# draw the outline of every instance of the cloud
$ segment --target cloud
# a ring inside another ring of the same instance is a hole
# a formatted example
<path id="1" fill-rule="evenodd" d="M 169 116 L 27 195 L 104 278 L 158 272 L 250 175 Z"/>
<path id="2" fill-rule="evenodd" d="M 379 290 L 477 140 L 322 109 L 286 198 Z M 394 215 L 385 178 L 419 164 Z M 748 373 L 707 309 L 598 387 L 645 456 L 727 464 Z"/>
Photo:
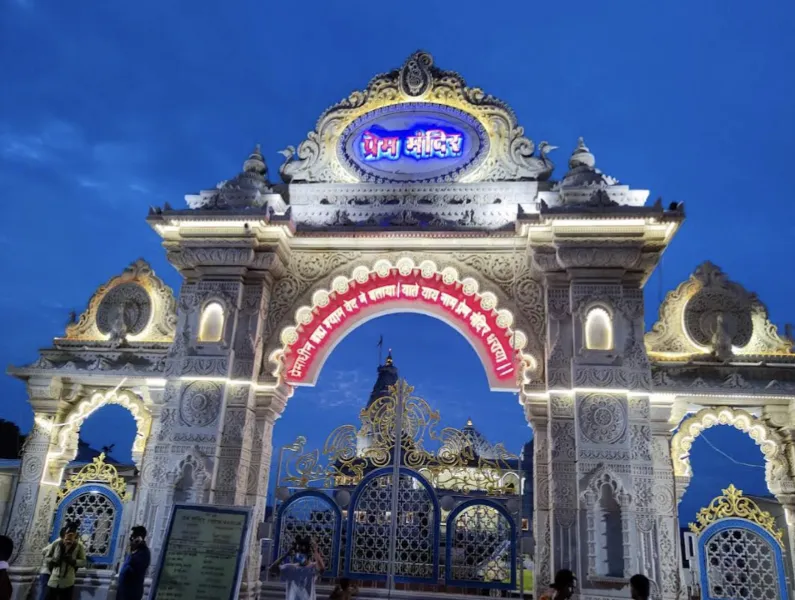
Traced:
<path id="1" fill-rule="evenodd" d="M 56 119 L 50 119 L 34 127 L 23 128 L 0 124 L 0 157 L 33 169 L 45 169 L 62 177 L 96 198 L 109 203 L 118 203 L 120 194 L 149 195 L 151 189 L 159 187 L 148 183 L 147 172 L 153 157 L 149 143 L 134 139 L 91 140 L 84 129 L 74 122 Z"/>
<path id="2" fill-rule="evenodd" d="M 319 405 L 325 408 L 356 407 L 364 407 L 369 396 L 373 383 L 372 377 L 366 377 L 358 370 L 342 370 L 330 373 L 331 377 L 329 382 L 323 382 L 316 388 L 313 400 Z"/>

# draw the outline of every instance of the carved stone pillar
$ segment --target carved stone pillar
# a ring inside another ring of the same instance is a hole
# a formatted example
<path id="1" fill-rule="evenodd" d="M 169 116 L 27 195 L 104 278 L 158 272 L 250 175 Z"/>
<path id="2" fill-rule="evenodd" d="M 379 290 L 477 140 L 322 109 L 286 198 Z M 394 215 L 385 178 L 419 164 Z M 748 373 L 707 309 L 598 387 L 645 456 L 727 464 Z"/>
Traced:
<path id="1" fill-rule="evenodd" d="M 526 418 L 533 428 L 533 480 L 534 492 L 533 496 L 534 506 L 533 510 L 534 566 L 534 597 L 540 598 L 553 576 L 552 561 L 552 545 L 550 520 L 549 449 L 548 421 L 547 416 L 548 407 L 546 402 L 525 398 L 524 402 Z"/>
<path id="2" fill-rule="evenodd" d="M 666 414 L 670 407 L 655 404 L 652 408 L 651 430 L 652 436 L 653 484 L 651 491 L 655 520 L 655 536 L 650 540 L 642 540 L 642 553 L 644 572 L 653 574 L 661 596 L 665 600 L 677 598 L 683 583 L 678 509 L 679 499 L 677 495 L 678 489 L 674 476 L 670 450 L 671 436 L 671 426 Z"/>
<path id="3" fill-rule="evenodd" d="M 255 394 L 255 411 L 256 421 L 253 448 L 247 482 L 248 482 L 245 504 L 252 507 L 252 520 L 254 528 L 250 539 L 240 596 L 242 598 L 257 598 L 260 590 L 261 541 L 257 533 L 257 526 L 264 522 L 273 449 L 272 440 L 274 424 L 284 410 L 291 391 L 284 387 L 267 390 L 258 390 Z"/>
<path id="4" fill-rule="evenodd" d="M 549 450 L 549 475 L 550 513 L 552 569 L 553 574 L 560 569 L 577 570 L 579 503 L 577 497 L 577 487 L 574 395 L 554 393 L 549 398 L 549 423 L 548 428 Z"/>
<path id="5" fill-rule="evenodd" d="M 170 491 L 167 480 L 168 451 L 169 445 L 163 443 L 168 431 L 170 414 L 163 409 L 165 389 L 149 389 L 149 395 L 152 401 L 149 407 L 152 419 L 152 425 L 141 462 L 139 484 L 136 496 L 135 513 L 133 525 L 143 525 L 148 531 L 148 545 L 152 554 L 150 574 L 155 567 L 160 550 L 165 525 L 161 524 L 168 518 L 166 500 Z"/>
<path id="6" fill-rule="evenodd" d="M 41 565 L 41 550 L 47 542 L 51 530 L 57 497 L 66 461 L 57 455 L 57 424 L 61 416 L 59 412 L 63 390 L 60 380 L 49 379 L 45 381 L 30 381 L 28 387 L 30 402 L 34 409 L 34 425 L 26 440 L 23 450 L 18 483 L 14 497 L 8 527 L 8 534 L 14 542 L 14 554 L 11 561 L 12 566 L 10 575 L 14 586 L 14 598 L 24 598 L 35 578 Z"/>

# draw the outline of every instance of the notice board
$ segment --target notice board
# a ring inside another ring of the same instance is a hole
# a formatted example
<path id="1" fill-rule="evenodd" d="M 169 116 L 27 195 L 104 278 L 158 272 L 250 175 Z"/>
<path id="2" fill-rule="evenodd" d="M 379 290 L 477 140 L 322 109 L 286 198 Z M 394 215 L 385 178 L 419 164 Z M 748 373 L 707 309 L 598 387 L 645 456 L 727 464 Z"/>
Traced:
<path id="1" fill-rule="evenodd" d="M 251 508 L 245 507 L 176 504 L 173 508 L 150 594 L 150 600 L 236 600 L 239 590 L 251 527 Z"/>

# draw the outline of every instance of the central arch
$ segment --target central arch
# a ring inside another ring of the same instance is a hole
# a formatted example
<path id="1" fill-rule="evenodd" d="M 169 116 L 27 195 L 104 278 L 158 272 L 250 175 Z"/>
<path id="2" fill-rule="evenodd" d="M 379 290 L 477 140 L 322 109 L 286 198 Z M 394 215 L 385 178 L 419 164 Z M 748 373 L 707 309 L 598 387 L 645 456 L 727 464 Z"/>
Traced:
<path id="1" fill-rule="evenodd" d="M 471 277 L 462 278 L 453 266 L 440 269 L 432 260 L 424 260 L 418 266 L 411 258 L 403 257 L 393 263 L 385 259 L 378 260 L 372 267 L 357 266 L 349 276 L 342 275 L 333 279 L 330 289 L 317 289 L 312 296 L 311 306 L 298 307 L 293 324 L 283 329 L 280 336 L 281 346 L 268 357 L 276 366 L 274 374 L 292 386 L 314 385 L 324 362 L 338 342 L 353 328 L 377 316 L 395 312 L 417 312 L 438 318 L 460 332 L 476 351 L 484 367 L 491 390 L 513 391 L 532 380 L 539 368 L 539 359 L 527 352 L 528 336 L 524 331 L 514 328 L 514 315 L 509 309 L 499 307 L 497 295 L 489 291 L 481 291 L 479 282 Z"/>

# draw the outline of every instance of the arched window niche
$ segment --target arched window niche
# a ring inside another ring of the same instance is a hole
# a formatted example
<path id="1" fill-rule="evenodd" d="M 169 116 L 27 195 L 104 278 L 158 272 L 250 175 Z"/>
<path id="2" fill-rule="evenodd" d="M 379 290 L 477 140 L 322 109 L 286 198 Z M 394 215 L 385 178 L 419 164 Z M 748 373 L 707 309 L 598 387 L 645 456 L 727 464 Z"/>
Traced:
<path id="1" fill-rule="evenodd" d="M 217 301 L 211 301 L 204 306 L 200 317 L 198 341 L 202 343 L 218 343 L 222 341 L 225 321 L 225 313 L 223 305 Z"/>
<path id="2" fill-rule="evenodd" d="M 630 497 L 624 490 L 619 478 L 604 467 L 599 469 L 591 476 L 590 481 L 581 497 L 585 509 L 588 545 L 587 552 L 588 577 L 594 580 L 617 581 L 629 576 L 631 565 L 629 511 Z"/>
<path id="3" fill-rule="evenodd" d="M 601 351 L 609 351 L 614 349 L 614 333 L 611 313 L 604 306 L 594 306 L 587 311 L 584 322 L 584 344 L 586 350 Z"/>

